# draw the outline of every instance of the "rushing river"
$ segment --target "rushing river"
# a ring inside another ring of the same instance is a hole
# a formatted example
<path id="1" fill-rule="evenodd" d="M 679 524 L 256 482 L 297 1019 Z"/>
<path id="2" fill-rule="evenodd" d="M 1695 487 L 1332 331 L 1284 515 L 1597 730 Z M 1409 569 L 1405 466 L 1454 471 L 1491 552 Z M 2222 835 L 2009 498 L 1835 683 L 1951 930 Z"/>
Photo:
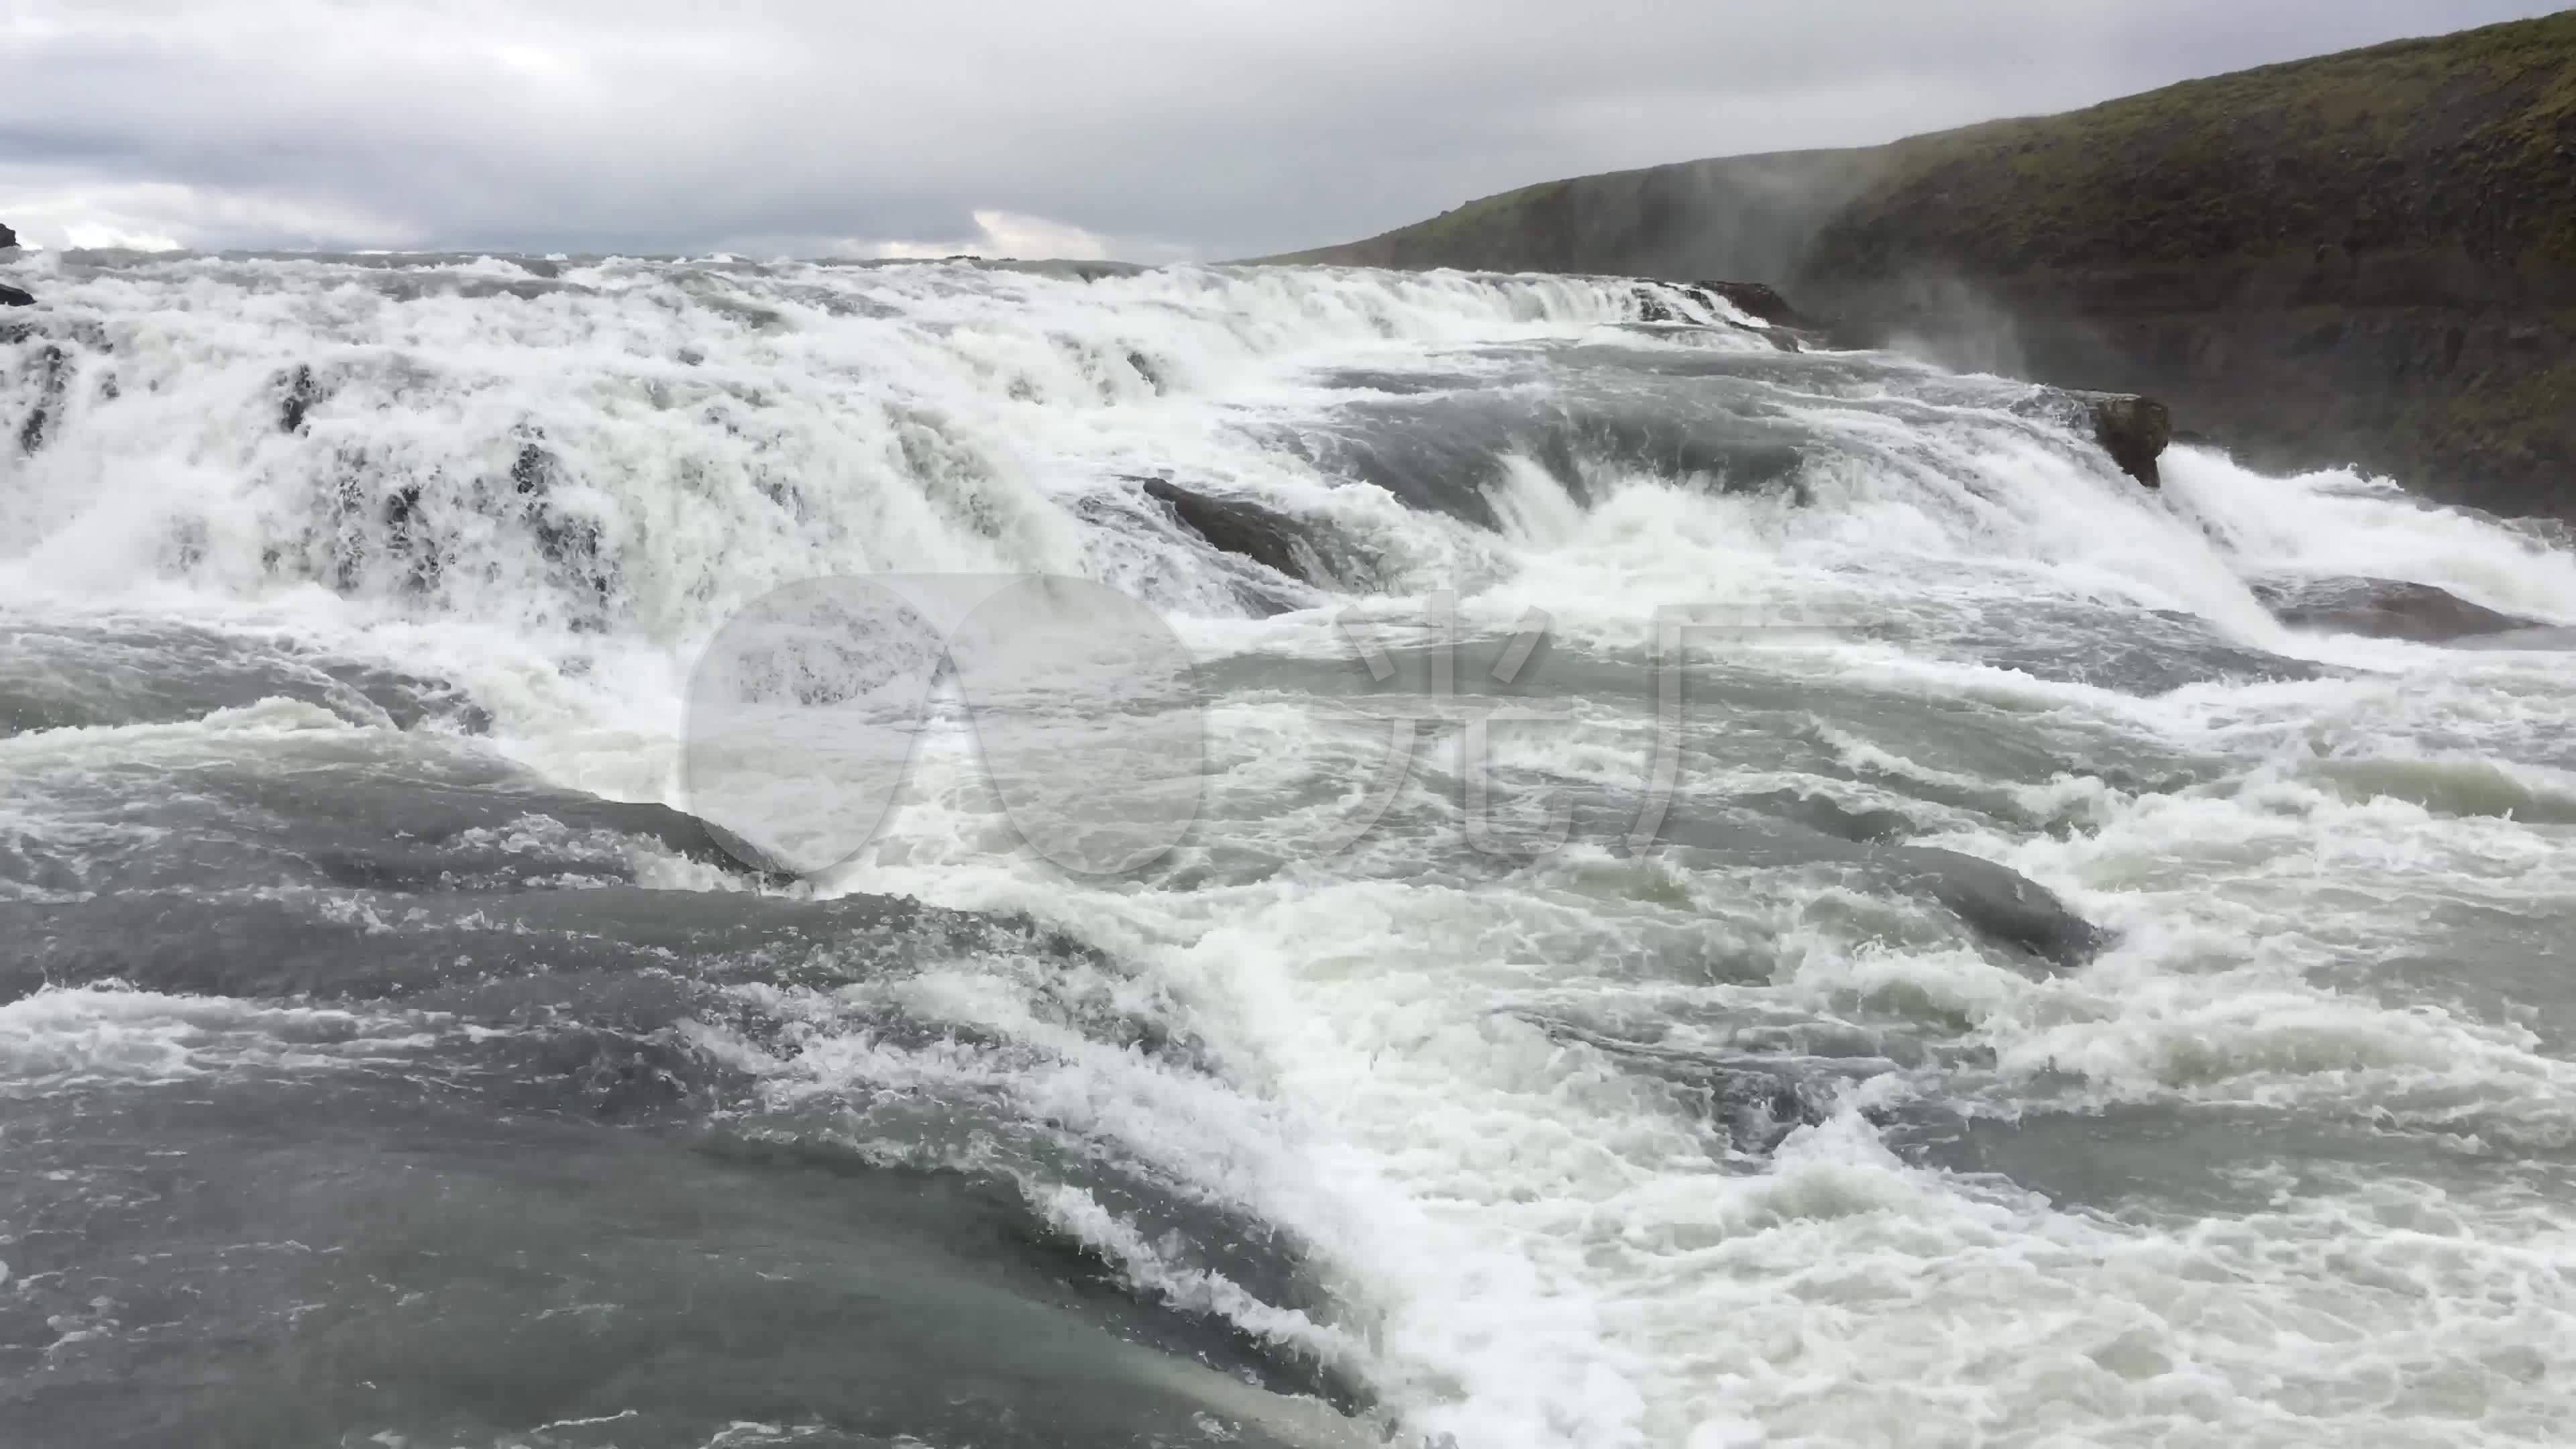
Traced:
<path id="1" fill-rule="evenodd" d="M 0 1443 L 37 1446 L 1436 1445 L 1440 1446 L 2563 1444 L 2576 1424 L 2576 832 L 2576 553 L 2545 531 L 2423 506 L 2381 479 L 2264 476 L 2177 446 L 2154 493 L 2118 473 L 2055 394 L 1876 354 L 1781 350 L 1720 299 L 1603 280 L 1332 271 L 66 255 L 26 268 L 45 305 L 0 320 Z M 826 788 L 727 800 L 689 767 L 692 680 L 727 629 L 800 583 L 925 575 L 1088 581 L 1138 606 L 1191 669 L 1052 773 L 1071 820 L 1127 818 L 1112 755 L 1181 761 L 1187 829 L 1126 870 L 1066 870 L 978 761 L 970 662 L 907 657 L 927 695 L 898 797 L 871 832 Z M 2414 580 L 2546 627 L 2451 646 L 2284 627 L 2252 585 L 2350 577 Z M 1211 547 L 1145 480 L 1294 524 L 1301 578 Z M 802 879 L 744 866 L 759 828 L 825 849 Z"/>

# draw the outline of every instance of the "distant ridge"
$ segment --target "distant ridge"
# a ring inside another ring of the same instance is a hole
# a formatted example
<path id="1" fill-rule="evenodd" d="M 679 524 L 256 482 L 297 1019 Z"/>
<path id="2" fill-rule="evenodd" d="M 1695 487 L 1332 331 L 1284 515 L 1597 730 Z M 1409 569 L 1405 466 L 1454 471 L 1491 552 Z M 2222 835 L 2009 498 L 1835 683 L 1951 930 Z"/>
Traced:
<path id="1" fill-rule="evenodd" d="M 1273 259 L 1288 262 L 1775 280 L 1808 309 L 1837 312 L 1862 340 L 1912 336 L 1953 361 L 2075 386 L 2144 390 L 2172 398 L 2181 420 L 2274 467 L 2354 462 L 2398 474 L 2432 494 L 2508 512 L 2576 515 L 2576 10 L 2196 80 L 2063 115 L 1995 121 L 1870 148 L 1718 158 L 1544 183 L 1491 197 L 1363 241 Z"/>

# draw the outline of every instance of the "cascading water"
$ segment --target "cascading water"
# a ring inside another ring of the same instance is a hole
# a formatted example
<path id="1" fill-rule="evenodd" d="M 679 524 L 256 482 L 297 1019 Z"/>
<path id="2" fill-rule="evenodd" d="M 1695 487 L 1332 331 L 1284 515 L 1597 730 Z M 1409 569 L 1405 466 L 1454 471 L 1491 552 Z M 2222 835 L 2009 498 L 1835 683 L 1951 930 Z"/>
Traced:
<path id="1" fill-rule="evenodd" d="M 2344 474 L 2269 479 L 2182 447 L 2155 494 L 2119 475 L 2049 393 L 1873 354 L 1785 350 L 1712 294 L 1595 279 L 1287 270 L 69 255 L 36 262 L 46 307 L 0 324 L 0 1183 L 0 1417 L 28 1442 L 566 1445 L 1320 1443 L 1592 1446 L 1916 1442 L 2259 1445 L 2552 1442 L 2576 1409 L 2576 997 L 2554 966 L 2575 917 L 2575 557 L 2561 541 Z M 1072 576 L 1143 601 L 1195 658 L 1206 756 L 1195 827 L 1142 870 L 1070 875 L 1025 845 L 943 694 L 892 811 L 855 857 L 794 883 L 743 868 L 683 769 L 692 669 L 729 622 L 785 584 L 888 574 Z M 2251 586 L 2325 576 L 2411 579 L 2535 626 L 2458 648 L 2283 627 Z M 1216 548 L 1167 501 L 1174 488 L 1294 531 L 1302 578 Z M 1450 690 L 1527 713 L 1485 742 L 1436 720 L 1374 806 L 1391 730 Z M 1630 846 L 1665 745 L 1674 773 L 1651 850 Z M 1724 625 L 1671 654 L 1672 622 Z"/>

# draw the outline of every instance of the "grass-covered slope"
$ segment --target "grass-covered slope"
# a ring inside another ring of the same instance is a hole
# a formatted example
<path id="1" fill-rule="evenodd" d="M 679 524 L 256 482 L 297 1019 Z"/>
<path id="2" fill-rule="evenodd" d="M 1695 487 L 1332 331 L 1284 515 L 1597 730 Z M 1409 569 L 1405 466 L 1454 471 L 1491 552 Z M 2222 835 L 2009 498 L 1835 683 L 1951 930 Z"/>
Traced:
<path id="1" fill-rule="evenodd" d="M 1886 148 L 1769 154 L 1698 161 L 1543 183 L 1468 203 L 1438 217 L 1359 242 L 1270 260 L 1409 268 L 1453 267 L 1480 270 L 1620 273 L 1690 279 L 1705 277 L 1777 280 L 1792 274 L 1816 232 L 1843 204 L 1880 176 L 1888 160 Z"/>
<path id="2" fill-rule="evenodd" d="M 2329 243 L 2357 251 L 2466 249 L 2472 256 L 2563 276 L 2576 267 L 2576 10 L 2546 18 L 2385 45 L 2180 84 L 2060 116 L 1995 122 L 1895 143 L 1886 174 L 1849 204 L 1819 238 L 1807 270 L 1826 276 L 1875 273 L 1930 257 L 1990 272 L 2244 258 Z"/>
<path id="3" fill-rule="evenodd" d="M 1376 238 L 1281 260 L 1395 266 L 1559 270 L 1776 281 L 1808 308 L 1840 312 L 1863 333 L 1916 335 L 1966 361 L 2073 385 L 2162 391 L 2182 422 L 2278 466 L 2353 461 L 2394 472 L 2439 495 L 2503 509 L 2576 515 L 2576 10 L 2551 16 L 2196 80 L 2063 115 L 1998 121 L 1863 150 L 1726 158 L 1547 183 L 1489 198 Z"/>
<path id="4" fill-rule="evenodd" d="M 1725 244 L 1786 236 L 1789 266 L 1764 280 L 1874 275 L 1941 260 L 1986 272 L 2263 256 L 2327 242 L 2353 249 L 2469 247 L 2475 253 L 2563 273 L 2576 267 L 2576 11 L 2181 83 L 2064 115 L 2009 119 L 1893 142 L 1890 146 L 1724 158 L 1551 181 L 1475 201 L 1366 240 L 1273 258 L 1283 262 L 1429 267 L 1598 267 L 1650 271 L 1658 252 L 1696 248 L 1709 261 L 1766 248 Z M 1694 228 L 1729 231 L 1729 216 L 1708 213 L 1712 201 L 1764 213 L 1728 236 L 1694 240 Z"/>

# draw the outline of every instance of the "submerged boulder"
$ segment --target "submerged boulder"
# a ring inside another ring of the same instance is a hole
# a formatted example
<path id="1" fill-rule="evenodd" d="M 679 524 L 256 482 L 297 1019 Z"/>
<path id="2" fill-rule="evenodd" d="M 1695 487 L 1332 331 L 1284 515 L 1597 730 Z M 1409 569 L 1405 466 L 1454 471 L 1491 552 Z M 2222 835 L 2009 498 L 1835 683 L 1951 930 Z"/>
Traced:
<path id="1" fill-rule="evenodd" d="M 2123 471 L 2152 489 L 2160 486 L 2159 458 L 2174 436 L 2170 410 L 2161 401 L 2141 396 L 2109 396 L 2096 399 L 2090 406 L 2095 438 Z"/>
<path id="2" fill-rule="evenodd" d="M 1880 849 L 1876 856 L 1881 863 L 1895 868 L 1913 887 L 1941 903 L 1978 934 L 1994 942 L 2029 953 L 2056 966 L 2070 969 L 2091 960 L 2105 942 L 2104 932 L 2072 911 L 2051 891 L 2007 867 L 1951 850 L 1911 846 Z"/>
<path id="3" fill-rule="evenodd" d="M 1247 559 L 1295 580 L 1321 587 L 1331 587 L 1335 581 L 1309 525 L 1277 511 L 1239 499 L 1218 498 L 1184 488 L 1164 478 L 1141 479 L 1144 493 L 1164 505 L 1181 525 L 1220 552 Z"/>
<path id="4" fill-rule="evenodd" d="M 1734 831 L 1733 835 L 1706 832 L 1690 843 L 1746 862 L 1765 856 L 1781 864 L 1800 859 L 1845 861 L 1865 872 L 1877 890 L 1927 899 L 1947 909 L 1979 939 L 2061 969 L 2074 969 L 2090 961 L 2109 940 L 2109 934 L 2080 915 L 2048 888 L 2005 866 L 1957 851 L 1898 843 L 1916 827 L 1900 812 L 1884 809 L 1852 810 L 1828 798 L 1792 789 L 1737 797 L 1729 803 L 1797 828 L 1786 836 L 1749 835 L 1713 816 L 1666 822 L 1677 842 L 1696 830 Z"/>
<path id="5" fill-rule="evenodd" d="M 1788 821 L 1841 841 L 1867 845 L 1899 840 L 1914 828 L 1913 823 L 1899 812 L 1883 808 L 1854 811 L 1825 796 L 1792 790 L 1780 790 L 1738 797 L 1734 803 Z"/>
<path id="6" fill-rule="evenodd" d="M 2288 626 L 2430 643 L 2544 627 L 2543 621 L 2511 615 L 2469 602 L 2436 586 L 2412 581 L 2356 576 L 2300 579 L 2257 580 L 2251 586 L 2256 597 L 2276 619 Z"/>

